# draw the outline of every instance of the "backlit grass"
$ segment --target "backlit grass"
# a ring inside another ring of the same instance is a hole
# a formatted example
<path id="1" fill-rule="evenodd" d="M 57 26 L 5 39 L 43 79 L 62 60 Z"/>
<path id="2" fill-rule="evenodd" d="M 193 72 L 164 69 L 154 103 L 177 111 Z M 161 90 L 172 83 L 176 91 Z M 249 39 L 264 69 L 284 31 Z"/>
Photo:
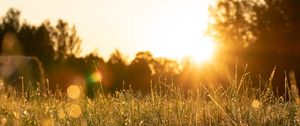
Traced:
<path id="1" fill-rule="evenodd" d="M 40 125 L 44 126 L 59 125 L 80 125 L 84 126 L 91 125 L 101 125 L 105 126 L 110 125 L 132 125 L 136 126 L 157 125 L 246 125 L 299 125 L 299 112 L 298 95 L 292 90 L 297 90 L 295 83 L 292 83 L 292 89 L 287 88 L 287 94 L 290 98 L 290 100 L 285 99 L 285 97 L 276 97 L 267 84 L 263 88 L 255 89 L 250 87 L 244 88 L 250 81 L 246 75 L 237 81 L 233 81 L 228 86 L 218 85 L 217 88 L 208 88 L 207 84 L 203 84 L 196 89 L 186 91 L 179 87 L 172 86 L 168 87 L 162 87 L 159 84 L 153 87 L 150 94 L 146 95 L 128 90 L 119 91 L 114 94 L 107 94 L 99 91 L 94 99 L 90 99 L 84 96 L 78 97 L 78 88 L 73 86 L 65 93 L 48 94 L 48 97 L 40 97 L 38 92 L 33 92 L 35 94 L 22 97 L 4 87 L 1 88 L 0 99 L 0 125 Z M 72 90 L 76 90 L 77 93 L 72 93 Z"/>

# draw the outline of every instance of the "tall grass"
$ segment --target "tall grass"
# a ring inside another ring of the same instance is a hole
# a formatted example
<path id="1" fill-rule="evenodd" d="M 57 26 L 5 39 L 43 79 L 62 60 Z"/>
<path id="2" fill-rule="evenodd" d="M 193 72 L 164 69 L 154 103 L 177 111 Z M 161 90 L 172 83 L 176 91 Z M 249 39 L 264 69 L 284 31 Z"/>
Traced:
<path id="1" fill-rule="evenodd" d="M 20 97 L 16 92 L 9 90 L 5 87 L 0 87 L 0 125 L 41 125 L 45 126 L 58 125 L 101 125 L 105 126 L 116 125 L 135 125 L 139 126 L 156 125 L 191 125 L 195 126 L 212 125 L 271 125 L 299 125 L 299 99 L 297 87 L 293 73 L 289 76 L 291 81 L 291 88 L 285 87 L 291 100 L 287 100 L 283 97 L 276 97 L 268 84 L 261 82 L 261 88 L 254 88 L 248 87 L 252 82 L 249 74 L 245 73 L 239 79 L 237 75 L 230 79 L 230 84 L 226 86 L 220 84 L 214 88 L 209 88 L 209 84 L 203 84 L 196 89 L 190 90 L 184 90 L 180 87 L 172 86 L 172 84 L 166 88 L 162 88 L 160 84 L 152 86 L 151 93 L 147 95 L 143 95 L 139 92 L 134 92 L 130 90 L 123 90 L 110 95 L 103 92 L 99 91 L 94 99 L 83 96 L 76 98 L 71 98 L 65 93 L 48 94 L 46 97 L 41 97 L 39 92 L 35 92 L 30 93 L 25 97 Z"/>

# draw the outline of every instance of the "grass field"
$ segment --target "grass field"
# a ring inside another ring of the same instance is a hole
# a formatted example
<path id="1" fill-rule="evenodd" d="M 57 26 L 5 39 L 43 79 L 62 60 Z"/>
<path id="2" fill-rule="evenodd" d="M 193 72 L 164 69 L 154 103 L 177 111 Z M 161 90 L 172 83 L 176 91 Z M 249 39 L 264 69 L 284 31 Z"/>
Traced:
<path id="1" fill-rule="evenodd" d="M 121 91 L 110 95 L 99 91 L 94 99 L 90 99 L 82 95 L 79 88 L 74 86 L 65 93 L 57 93 L 53 95 L 48 94 L 48 97 L 39 97 L 40 93 L 36 92 L 21 96 L 2 87 L 0 95 L 0 126 L 5 125 L 40 125 L 45 126 L 58 125 L 80 125 L 84 126 L 91 125 L 101 125 L 105 126 L 126 125 L 142 126 L 153 125 L 191 125 L 195 126 L 218 125 L 240 125 L 244 126 L 271 125 L 299 125 L 299 102 L 297 86 L 293 83 L 287 90 L 287 94 L 291 99 L 286 101 L 285 97 L 276 97 L 268 84 L 258 89 L 250 88 L 252 87 L 240 88 L 250 83 L 246 76 L 242 76 L 241 80 L 236 78 L 232 80 L 229 86 L 224 86 L 220 85 L 216 88 L 210 88 L 204 84 L 197 89 L 186 91 L 179 87 L 172 86 L 168 87 L 162 87 L 159 85 L 153 87 L 150 94 L 146 95 L 128 90 Z"/>

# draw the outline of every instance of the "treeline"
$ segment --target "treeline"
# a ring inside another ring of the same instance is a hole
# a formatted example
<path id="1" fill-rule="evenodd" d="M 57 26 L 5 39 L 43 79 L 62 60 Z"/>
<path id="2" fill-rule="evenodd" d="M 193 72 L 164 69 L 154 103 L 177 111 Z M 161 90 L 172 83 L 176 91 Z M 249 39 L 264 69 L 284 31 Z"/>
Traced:
<path id="1" fill-rule="evenodd" d="M 211 15 L 215 21 L 210 26 L 210 34 L 218 41 L 221 48 L 219 49 L 220 53 L 219 58 L 226 62 L 225 64 L 235 64 L 237 60 L 238 63 L 243 65 L 248 64 L 247 70 L 251 72 L 252 75 L 263 78 L 272 78 L 268 83 L 273 84 L 275 92 L 278 88 L 279 92 L 284 93 L 285 85 L 286 83 L 290 84 L 290 78 L 295 78 L 288 75 L 294 73 L 299 87 L 300 83 L 300 39 L 299 35 L 300 31 L 300 0 L 218 0 L 216 6 L 211 8 Z M 258 84 L 260 80 L 251 82 L 254 84 Z"/>
<path id="2" fill-rule="evenodd" d="M 104 61 L 101 57 L 91 54 L 84 57 L 76 57 L 80 50 L 80 45 L 81 41 L 77 34 L 74 26 L 69 26 L 67 22 L 60 20 L 53 26 L 47 20 L 38 26 L 31 25 L 25 22 L 21 23 L 20 18 L 20 12 L 15 9 L 10 9 L 0 22 L 0 41 L 8 33 L 12 33 L 16 35 L 20 43 L 20 48 L 10 54 L 17 55 L 34 56 L 38 57 L 43 64 L 46 75 L 52 87 L 59 85 L 64 89 L 70 84 L 81 82 L 86 86 L 90 95 L 100 86 L 103 86 L 107 91 L 112 92 L 124 88 L 130 88 L 136 91 L 148 92 L 152 85 L 158 84 L 162 86 L 177 85 L 189 88 L 199 85 L 209 83 L 218 85 L 220 81 L 222 84 L 233 83 L 237 84 L 237 78 L 241 78 L 243 74 L 250 76 L 249 85 L 272 84 L 275 92 L 284 93 L 285 84 L 290 84 L 291 80 L 290 74 L 294 73 L 299 86 L 300 74 L 300 39 L 299 35 L 300 29 L 300 0 L 218 0 L 216 6 L 211 7 L 211 15 L 214 20 L 210 25 L 208 33 L 217 40 L 218 50 L 215 64 L 203 64 L 202 67 L 196 67 L 187 61 L 181 64 L 165 58 L 157 58 L 152 56 L 150 52 L 139 52 L 131 62 L 126 61 L 119 51 L 115 51 L 111 56 L 108 61 Z M 236 73 L 240 76 L 229 76 Z M 236 65 L 239 69 L 234 69 Z"/>
<path id="3" fill-rule="evenodd" d="M 137 53 L 134 59 L 130 63 L 122 56 L 121 52 L 117 50 L 113 52 L 108 61 L 105 61 L 100 57 L 94 54 L 90 54 L 84 57 L 79 57 L 81 40 L 77 34 L 75 26 L 69 26 L 68 23 L 62 20 L 58 20 L 57 24 L 53 26 L 48 20 L 39 25 L 32 25 L 26 22 L 20 20 L 20 11 L 13 9 L 9 9 L 7 13 L 0 21 L 0 25 L 1 55 L 14 55 L 35 56 L 41 61 L 45 71 L 45 75 L 48 80 L 47 82 L 52 90 L 58 89 L 65 90 L 70 84 L 79 84 L 86 88 L 87 94 L 93 97 L 93 93 L 101 88 L 108 92 L 112 92 L 123 89 L 131 89 L 135 91 L 140 91 L 144 93 L 149 92 L 151 87 L 159 84 L 166 88 L 171 85 L 180 85 L 184 87 L 192 87 L 200 83 L 201 72 L 197 72 L 196 67 L 192 67 L 192 65 L 187 59 L 184 64 L 179 64 L 178 62 L 164 58 L 154 58 L 151 53 L 147 51 Z M 3 45 L 4 39 L 15 39 L 17 42 L 10 53 Z M 204 77 L 209 77 L 209 73 L 205 73 Z M 215 78 L 217 76 L 213 75 L 211 77 Z"/>

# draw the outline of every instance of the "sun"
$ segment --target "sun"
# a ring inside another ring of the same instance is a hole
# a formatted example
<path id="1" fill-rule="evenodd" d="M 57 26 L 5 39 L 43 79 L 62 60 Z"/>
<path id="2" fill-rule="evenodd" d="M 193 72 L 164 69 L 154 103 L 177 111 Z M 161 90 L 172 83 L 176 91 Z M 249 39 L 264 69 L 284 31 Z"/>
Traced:
<path id="1" fill-rule="evenodd" d="M 206 63 L 211 61 L 214 57 L 216 49 L 216 43 L 211 39 L 207 37 L 203 36 L 202 37 L 200 40 L 201 41 L 187 42 L 185 43 L 187 44 L 183 44 L 176 48 L 182 48 L 182 50 L 178 50 L 177 54 L 175 55 L 179 56 L 180 59 L 182 59 L 186 58 L 190 59 L 193 63 L 200 64 Z M 174 56 L 170 56 L 170 57 L 174 57 Z"/>
<path id="2" fill-rule="evenodd" d="M 202 64 L 211 61 L 214 57 L 216 49 L 216 43 L 213 39 L 206 35 L 209 24 L 212 20 L 209 15 L 208 9 L 211 3 L 202 1 L 193 1 L 196 3 L 191 4 L 187 4 L 184 6 L 180 5 L 184 3 L 173 3 L 176 5 L 178 4 L 178 6 L 166 7 L 162 7 L 161 11 L 156 12 L 150 11 L 151 18 L 147 18 L 139 19 L 145 23 L 138 24 L 139 31 L 135 35 L 139 37 L 137 37 L 135 47 L 144 50 L 148 50 L 156 57 L 163 57 L 176 60 L 180 62 L 184 59 L 188 59 L 197 64 Z"/>
<path id="3" fill-rule="evenodd" d="M 186 55 L 187 57 L 191 57 L 190 58 L 194 63 L 201 64 L 206 62 L 210 62 L 214 58 L 216 49 L 216 43 L 211 39 L 207 37 L 203 37 L 202 41 L 198 42 L 200 43 L 194 43 L 196 44 L 191 46 L 190 45 L 189 50 Z"/>
<path id="4" fill-rule="evenodd" d="M 199 39 L 192 41 L 191 40 L 182 42 L 183 41 L 175 41 L 175 40 L 170 43 L 161 43 L 151 49 L 151 52 L 156 56 L 160 57 L 164 57 L 177 60 L 189 59 L 191 61 L 196 64 L 201 64 L 212 61 L 215 55 L 216 49 L 216 44 L 214 40 L 206 36 L 202 36 Z"/>

